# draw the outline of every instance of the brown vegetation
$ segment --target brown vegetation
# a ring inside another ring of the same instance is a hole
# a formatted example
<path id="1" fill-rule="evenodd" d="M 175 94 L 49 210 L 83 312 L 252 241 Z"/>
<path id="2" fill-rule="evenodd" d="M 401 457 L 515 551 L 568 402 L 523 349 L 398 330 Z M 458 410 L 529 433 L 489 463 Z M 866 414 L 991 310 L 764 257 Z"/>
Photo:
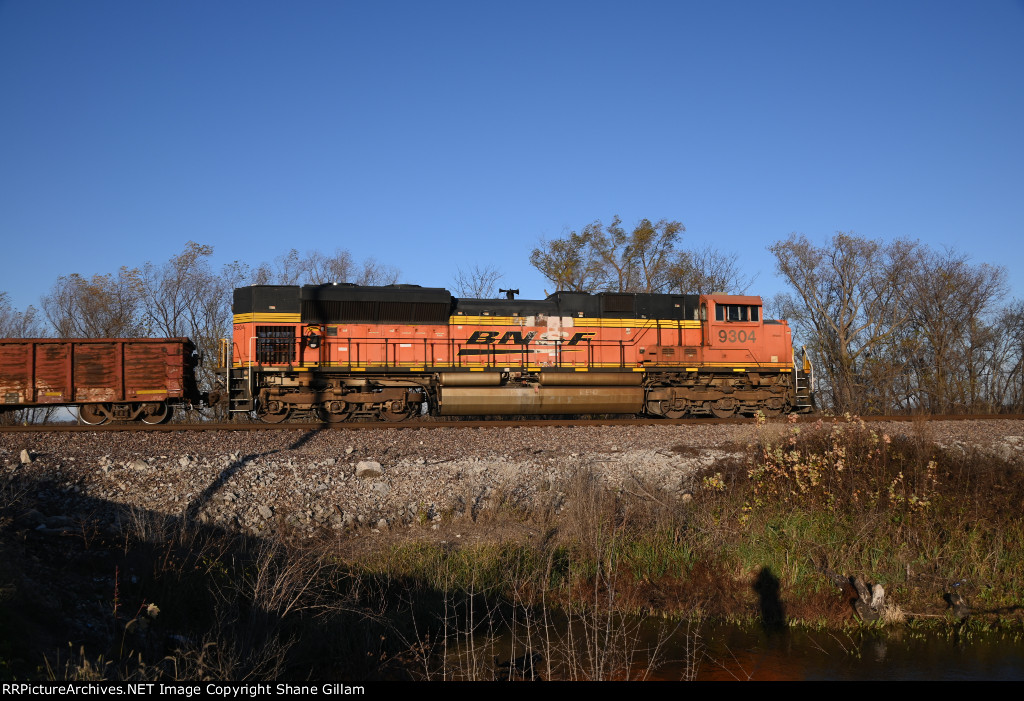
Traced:
<path id="1" fill-rule="evenodd" d="M 727 292 L 742 294 L 752 281 L 742 274 L 737 263 L 737 256 L 723 253 L 709 246 L 692 250 L 680 248 L 685 227 L 677 221 L 642 219 L 630 232 L 623 228 L 617 215 L 608 226 L 596 221 L 584 227 L 580 232 L 572 231 L 560 238 L 543 242 L 531 252 L 530 262 L 557 290 L 592 292 L 602 291 L 617 292 L 704 294 Z"/>
<path id="2" fill-rule="evenodd" d="M 758 622 L 769 630 L 784 630 L 800 622 L 853 626 L 859 611 L 852 604 L 856 582 L 883 583 L 889 604 L 882 621 L 944 621 L 961 627 L 963 615 L 980 624 L 1018 626 L 1024 532 L 1016 515 L 1022 495 L 1017 467 L 990 454 L 934 445 L 923 423 L 911 436 L 889 436 L 855 420 L 817 426 L 765 427 L 744 457 L 711 465 L 686 490 L 637 478 L 612 486 L 596 478 L 594 469 L 581 468 L 533 503 L 500 493 L 446 514 L 435 530 L 428 521 L 372 539 L 358 529 L 307 539 L 285 528 L 263 538 L 136 509 L 123 510 L 114 528 L 80 517 L 37 528 L 35 511 L 53 511 L 44 501 L 65 493 L 61 483 L 26 483 L 7 473 L 0 502 L 0 550 L 5 560 L 0 617 L 8 634 L 0 642 L 0 676 L 75 678 L 184 679 L 408 678 L 413 679 L 641 679 L 661 664 L 668 639 L 681 635 L 699 666 L 699 622 L 711 618 Z M 669 616 L 656 626 L 650 615 Z"/>
<path id="3" fill-rule="evenodd" d="M 953 251 L 938 252 L 917 241 L 898 240 L 886 243 L 839 231 L 825 246 L 816 246 L 803 236 L 793 235 L 770 246 L 780 273 L 796 293 L 782 296 L 773 303 L 794 328 L 797 343 L 805 343 L 818 369 L 819 404 L 837 413 L 931 413 L 936 414 L 1018 412 L 1024 408 L 1024 342 L 1021 304 L 1000 307 L 1007 291 L 1005 268 L 986 264 L 973 265 L 965 254 Z"/>

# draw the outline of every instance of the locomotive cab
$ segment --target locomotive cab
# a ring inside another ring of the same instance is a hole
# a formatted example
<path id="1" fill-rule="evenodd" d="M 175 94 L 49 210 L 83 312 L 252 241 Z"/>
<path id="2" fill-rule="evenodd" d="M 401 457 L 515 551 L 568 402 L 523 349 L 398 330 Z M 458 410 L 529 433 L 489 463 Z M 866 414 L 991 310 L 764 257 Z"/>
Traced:
<path id="1" fill-rule="evenodd" d="M 778 363 L 781 356 L 788 361 L 776 346 L 785 341 L 781 333 L 773 334 L 769 343 L 762 320 L 762 299 L 755 296 L 710 295 L 702 297 L 701 306 L 704 328 L 705 361 L 713 363 L 753 363 L 759 365 Z M 766 356 L 764 352 L 774 347 L 775 351 Z"/>

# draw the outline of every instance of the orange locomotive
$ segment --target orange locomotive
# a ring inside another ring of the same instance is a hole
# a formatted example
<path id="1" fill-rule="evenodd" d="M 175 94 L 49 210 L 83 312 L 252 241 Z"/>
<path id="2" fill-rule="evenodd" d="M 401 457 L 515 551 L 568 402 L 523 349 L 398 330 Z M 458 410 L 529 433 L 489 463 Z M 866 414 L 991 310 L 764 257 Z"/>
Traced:
<path id="1" fill-rule="evenodd" d="M 280 422 L 296 412 L 312 413 L 328 422 L 368 417 L 397 421 L 420 414 L 471 415 L 643 414 L 673 418 L 694 415 L 777 414 L 812 410 L 811 373 L 806 360 L 796 363 L 787 322 L 763 319 L 760 296 L 631 294 L 558 292 L 543 300 L 454 298 L 446 289 L 403 285 L 376 287 L 336 284 L 309 286 L 253 286 L 234 290 L 234 338 L 221 349 L 230 409 L 235 415 L 254 412 L 264 421 Z"/>

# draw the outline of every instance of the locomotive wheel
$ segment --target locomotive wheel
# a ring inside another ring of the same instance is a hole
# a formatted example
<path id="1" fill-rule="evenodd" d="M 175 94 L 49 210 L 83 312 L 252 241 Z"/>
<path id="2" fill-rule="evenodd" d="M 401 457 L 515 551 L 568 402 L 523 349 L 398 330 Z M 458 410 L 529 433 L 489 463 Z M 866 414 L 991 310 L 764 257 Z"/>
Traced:
<path id="1" fill-rule="evenodd" d="M 321 420 L 331 423 L 336 423 L 346 421 L 352 416 L 353 412 L 352 406 L 343 401 L 339 400 L 335 401 L 326 402 L 324 407 L 318 410 L 318 414 Z"/>
<path id="2" fill-rule="evenodd" d="M 684 408 L 673 409 L 671 401 L 666 400 L 659 402 L 659 407 L 658 407 L 660 415 L 666 418 L 673 419 L 683 418 L 688 411 Z"/>
<path id="3" fill-rule="evenodd" d="M 397 400 L 385 404 L 380 410 L 379 415 L 383 420 L 391 422 L 397 422 L 405 420 L 411 416 L 418 405 L 410 404 Z"/>
<path id="4" fill-rule="evenodd" d="M 282 411 L 277 413 L 258 413 L 258 418 L 263 422 L 273 424 L 280 423 L 289 418 L 291 412 L 287 408 Z"/>
<path id="5" fill-rule="evenodd" d="M 169 422 L 173 415 L 173 408 L 163 401 L 150 413 L 145 410 L 139 417 L 142 422 L 146 424 L 153 425 L 163 424 Z"/>
<path id="6" fill-rule="evenodd" d="M 762 404 L 759 408 L 766 418 L 772 418 L 780 416 L 784 413 L 786 406 L 784 399 L 780 397 L 771 397 Z"/>
<path id="7" fill-rule="evenodd" d="M 736 405 L 734 401 L 730 399 L 721 399 L 711 404 L 711 411 L 714 416 L 718 418 L 730 418 L 734 416 L 736 412 Z"/>
<path id="8" fill-rule="evenodd" d="M 291 411 L 287 404 L 277 401 L 270 401 L 264 406 L 260 406 L 257 410 L 257 416 L 262 422 L 274 424 L 284 422 L 290 415 Z"/>
<path id="9" fill-rule="evenodd" d="M 96 404 L 87 404 L 79 406 L 78 414 L 80 422 L 87 425 L 101 425 L 106 423 L 110 420 L 108 414 L 104 413 L 102 405 Z"/>

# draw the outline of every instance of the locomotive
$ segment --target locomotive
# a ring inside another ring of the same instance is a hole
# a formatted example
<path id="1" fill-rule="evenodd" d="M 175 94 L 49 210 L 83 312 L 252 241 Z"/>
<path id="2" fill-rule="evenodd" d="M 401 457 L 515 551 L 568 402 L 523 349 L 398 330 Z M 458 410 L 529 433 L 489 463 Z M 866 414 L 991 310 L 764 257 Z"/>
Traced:
<path id="1" fill-rule="evenodd" d="M 233 338 L 224 340 L 220 349 L 221 380 L 231 416 L 255 415 L 264 422 L 282 422 L 294 415 L 311 415 L 327 423 L 363 419 L 402 421 L 418 415 L 469 416 L 624 414 L 672 418 L 809 412 L 813 407 L 813 372 L 806 355 L 796 358 L 788 323 L 764 318 L 760 296 L 557 292 L 542 300 L 457 298 L 445 289 L 409 285 L 365 286 L 337 284 L 241 287 L 233 292 Z"/>

